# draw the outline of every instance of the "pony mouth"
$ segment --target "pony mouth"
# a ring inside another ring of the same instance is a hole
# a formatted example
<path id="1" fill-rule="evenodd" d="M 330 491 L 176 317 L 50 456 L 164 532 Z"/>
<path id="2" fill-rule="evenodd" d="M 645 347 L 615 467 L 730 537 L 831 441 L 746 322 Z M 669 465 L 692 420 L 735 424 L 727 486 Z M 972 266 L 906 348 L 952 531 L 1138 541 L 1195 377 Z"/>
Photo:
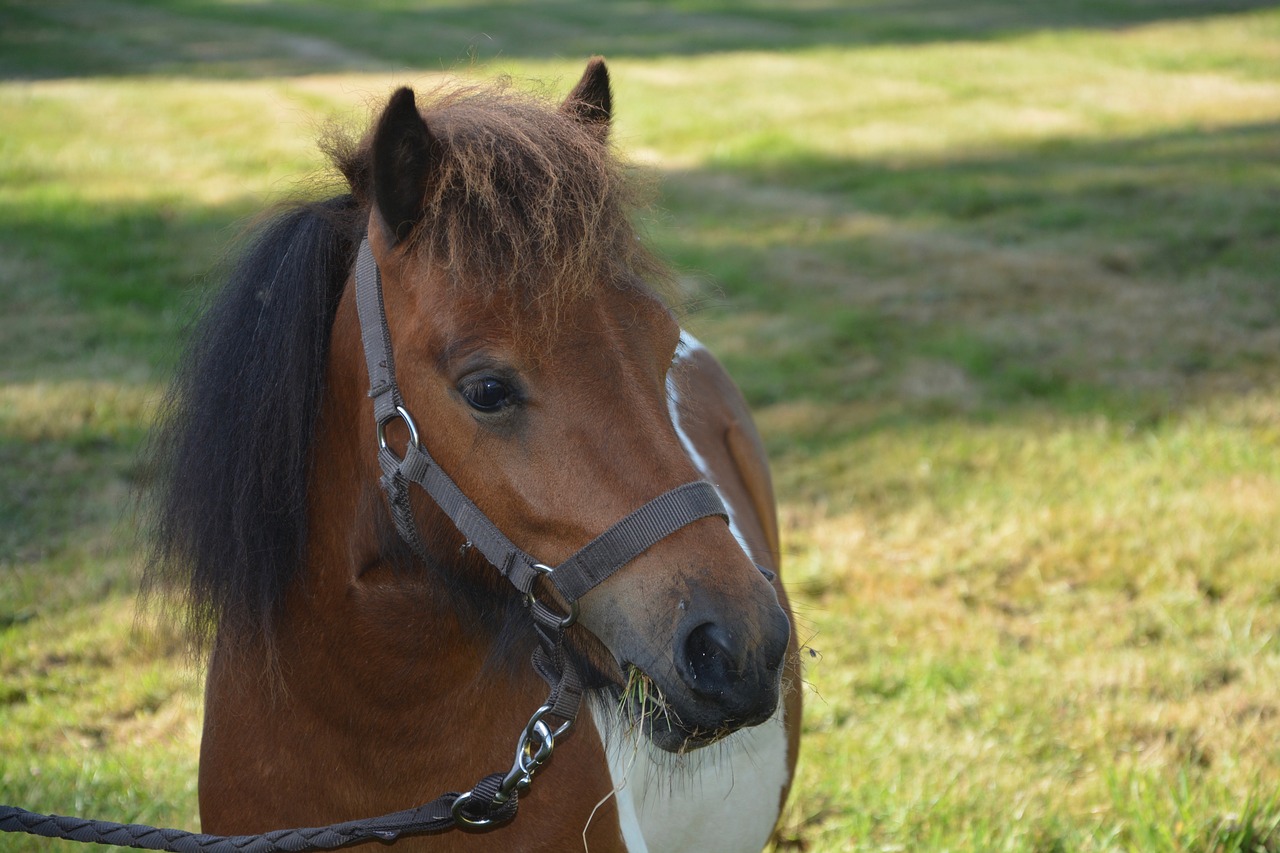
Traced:
<path id="1" fill-rule="evenodd" d="M 654 679 L 635 665 L 629 664 L 625 667 L 626 681 L 619 689 L 617 704 L 624 731 L 630 734 L 641 733 L 662 751 L 683 754 L 714 744 L 736 731 L 735 727 L 704 728 L 686 724 L 666 697 L 662 689 Z"/>

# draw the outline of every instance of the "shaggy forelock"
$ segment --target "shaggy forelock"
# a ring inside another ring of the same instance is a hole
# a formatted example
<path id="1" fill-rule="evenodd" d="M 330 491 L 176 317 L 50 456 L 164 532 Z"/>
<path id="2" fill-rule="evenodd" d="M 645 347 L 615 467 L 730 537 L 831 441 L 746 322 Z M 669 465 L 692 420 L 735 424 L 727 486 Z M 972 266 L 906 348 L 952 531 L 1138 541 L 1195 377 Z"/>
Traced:
<path id="1" fill-rule="evenodd" d="M 600 128 L 573 118 L 542 97 L 514 91 L 501 81 L 492 85 L 445 88 L 428 96 L 422 115 L 442 154 L 424 190 L 422 218 L 408 239 L 424 263 L 444 274 L 452 286 L 469 293 L 512 300 L 524 313 L 533 310 L 546 319 L 568 303 L 602 286 L 626 286 L 643 282 L 662 290 L 669 274 L 637 238 L 630 217 L 638 202 L 634 184 L 612 153 Z M 358 199 L 371 203 L 370 153 L 372 134 L 359 141 L 329 145 L 330 153 Z"/>

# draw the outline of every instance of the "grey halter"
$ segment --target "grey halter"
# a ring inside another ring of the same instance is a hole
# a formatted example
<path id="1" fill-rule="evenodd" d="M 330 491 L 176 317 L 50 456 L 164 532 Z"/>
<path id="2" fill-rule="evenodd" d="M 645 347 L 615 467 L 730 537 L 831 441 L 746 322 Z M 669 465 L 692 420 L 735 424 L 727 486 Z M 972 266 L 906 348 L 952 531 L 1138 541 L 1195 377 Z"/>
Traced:
<path id="1" fill-rule="evenodd" d="M 697 481 L 678 486 L 632 511 L 556 567 L 547 566 L 512 542 L 437 464 L 422 445 L 422 435 L 398 388 L 382 291 L 381 276 L 367 239 L 362 240 L 355 265 L 357 305 L 377 428 L 380 477 L 399 536 L 424 560 L 427 554 L 415 522 L 409 496 L 409 483 L 419 484 L 466 538 L 523 596 L 530 606 L 539 643 L 533 657 L 534 668 L 551 688 L 547 701 L 535 712 L 517 745 L 515 763 L 496 793 L 477 788 L 460 796 L 453 807 L 454 818 L 463 825 L 484 828 L 495 822 L 518 793 L 528 788 L 534 773 L 549 759 L 556 738 L 572 726 L 584 689 L 582 676 L 564 646 L 564 632 L 576 621 L 579 599 L 651 546 L 693 522 L 716 515 L 728 523 L 728 514 L 712 483 Z M 539 576 L 545 576 L 571 609 L 565 616 L 536 599 L 534 587 Z M 410 435 L 402 458 L 387 445 L 386 427 L 393 421 L 402 420 Z M 555 729 L 546 720 L 554 718 L 564 721 Z"/>

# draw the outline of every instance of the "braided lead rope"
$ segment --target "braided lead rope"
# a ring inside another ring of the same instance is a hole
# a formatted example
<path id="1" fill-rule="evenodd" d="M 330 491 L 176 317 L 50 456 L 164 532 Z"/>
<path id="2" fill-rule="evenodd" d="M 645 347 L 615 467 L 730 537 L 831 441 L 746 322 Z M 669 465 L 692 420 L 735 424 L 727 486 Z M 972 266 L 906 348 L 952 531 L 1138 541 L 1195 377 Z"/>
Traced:
<path id="1" fill-rule="evenodd" d="M 401 836 L 443 832 L 456 826 L 454 806 L 461 794 L 450 792 L 424 805 L 374 818 L 345 822 L 323 827 L 278 830 L 254 835 L 224 836 L 194 833 L 182 830 L 37 813 L 10 806 L 0 805 L 0 832 L 22 832 L 48 838 L 175 853 L 300 853 L 335 849 L 366 841 L 392 842 Z M 500 808 L 485 817 L 493 824 L 502 823 L 514 816 L 518 803 L 514 795 Z M 497 790 L 503 779 L 503 774 L 491 774 L 472 790 Z M 477 798 L 477 804 L 486 805 L 491 798 Z"/>

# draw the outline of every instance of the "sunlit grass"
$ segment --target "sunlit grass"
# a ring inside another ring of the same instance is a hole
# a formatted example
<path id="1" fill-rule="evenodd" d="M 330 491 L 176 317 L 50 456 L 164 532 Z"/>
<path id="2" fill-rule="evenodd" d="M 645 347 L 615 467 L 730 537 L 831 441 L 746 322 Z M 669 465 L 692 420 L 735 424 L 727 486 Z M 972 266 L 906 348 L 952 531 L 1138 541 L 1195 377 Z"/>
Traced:
<path id="1" fill-rule="evenodd" d="M 0 785 L 5 803 L 113 819 L 196 827 L 195 774 L 199 740 L 199 689 L 192 672 L 182 665 L 181 642 L 133 631 L 132 595 L 100 591 L 96 597 L 55 615 L 45 615 L 37 597 L 32 620 L 0 632 Z M 46 850 L 50 842 L 5 835 L 4 850 Z M 99 572 L 81 571 L 80 584 Z"/>
<path id="2" fill-rule="evenodd" d="M 1280 254 L 1280 17 L 1274 9 L 1187 4 L 941 5 L 795 5 L 642 4 L 626 11 L 627 33 L 587 4 L 441 9 L 386 1 L 355 9 L 338 4 L 73 4 L 16 10 L 0 66 L 13 75 L 0 88 L 0 655 L 0 802 L 194 827 L 199 672 L 182 666 L 178 640 L 132 632 L 138 549 L 127 508 L 138 474 L 134 460 L 187 316 L 228 241 L 261 209 L 280 199 L 333 189 L 314 141 L 329 122 L 362 127 L 374 102 L 404 81 L 426 92 L 450 69 L 481 78 L 507 72 L 556 96 L 569 88 L 588 53 L 610 53 L 616 100 L 615 144 L 662 184 L 647 227 L 684 275 L 686 323 L 725 360 L 754 406 L 773 459 L 784 525 L 785 571 L 806 649 L 806 741 L 782 840 L 813 850 L 1277 850 L 1280 787 L 1280 314 L 1274 265 Z M 4 839 L 2 849 L 46 851 L 48 844 Z M 535 16 L 541 47 L 519 32 Z M 628 694 L 654 708 L 642 682 Z"/>
<path id="3" fill-rule="evenodd" d="M 816 763 L 806 763 L 793 819 L 821 849 L 873 849 L 896 838 L 930 839 L 950 849 L 1046 849 L 1044 839 L 1057 838 L 1066 850 L 1216 849 L 1206 839 L 1252 798 L 1272 821 L 1280 768 L 1265 757 L 1280 737 L 1280 575 L 1280 546 L 1274 536 L 1280 474 L 1273 394 L 1147 426 L 1107 418 L 1047 419 L 1036 415 L 993 423 L 906 425 L 812 455 L 784 454 L 777 467 L 798 489 L 816 479 L 815 465 L 836 485 L 814 509 L 790 505 L 789 575 L 816 658 L 809 660 L 810 699 L 805 746 Z"/>
<path id="4" fill-rule="evenodd" d="M 719 56 L 619 62 L 620 124 L 630 143 L 672 165 L 713 164 L 756 166 L 806 155 L 913 162 L 936 157 L 950 162 L 969 154 L 1059 140 L 1114 140 L 1173 129 L 1222 127 L 1275 120 L 1279 85 L 1273 75 L 1254 73 L 1277 62 L 1266 35 L 1277 30 L 1273 12 L 1218 18 L 1208 25 L 1164 24 L 1116 33 L 1070 31 L 970 44 L 941 43 L 914 47 L 887 46 L 853 50 L 818 49 L 800 52 L 740 54 L 730 62 Z M 697 105 L 693 110 L 669 110 L 670 100 Z"/>

